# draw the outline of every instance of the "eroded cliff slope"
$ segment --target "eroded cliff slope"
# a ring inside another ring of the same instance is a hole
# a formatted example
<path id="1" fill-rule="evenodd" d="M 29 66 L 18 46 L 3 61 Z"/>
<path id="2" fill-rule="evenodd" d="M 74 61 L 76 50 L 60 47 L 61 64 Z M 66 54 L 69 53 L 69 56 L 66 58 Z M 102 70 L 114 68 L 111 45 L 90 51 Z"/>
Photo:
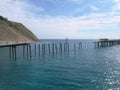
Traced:
<path id="1" fill-rule="evenodd" d="M 33 33 L 22 24 L 20 23 L 9 21 L 3 17 L 1 15 L 0 17 L 0 41 L 37 41 L 38 39 Z"/>

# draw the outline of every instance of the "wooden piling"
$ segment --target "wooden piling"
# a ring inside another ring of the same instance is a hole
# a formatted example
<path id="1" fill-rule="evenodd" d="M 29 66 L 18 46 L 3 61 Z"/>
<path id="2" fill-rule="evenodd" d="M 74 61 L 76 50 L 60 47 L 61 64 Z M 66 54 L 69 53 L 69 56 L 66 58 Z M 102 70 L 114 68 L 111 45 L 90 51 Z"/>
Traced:
<path id="1" fill-rule="evenodd" d="M 59 51 L 62 55 L 62 43 L 60 43 L 59 46 Z"/>
<path id="2" fill-rule="evenodd" d="M 69 49 L 69 43 L 67 43 L 67 44 L 68 54 L 70 50 Z"/>
<path id="3" fill-rule="evenodd" d="M 40 55 L 40 50 L 41 52 L 40 47 L 40 43 L 38 46 L 39 52 L 39 57 Z"/>
<path id="4" fill-rule="evenodd" d="M 15 60 L 16 60 L 17 56 L 16 51 L 16 46 L 12 45 L 14 46 L 11 46 L 12 50 L 11 48 L 12 54 L 12 59 Z"/>
<path id="5" fill-rule="evenodd" d="M 44 44 L 42 44 L 42 55 L 43 57 L 45 53 L 44 52 Z"/>
<path id="6" fill-rule="evenodd" d="M 42 56 L 43 54 L 43 43 L 42 45 Z"/>
<path id="7" fill-rule="evenodd" d="M 14 50 L 15 58 L 14 57 L 15 61 L 17 58 L 16 47 L 17 46 L 14 46 Z"/>
<path id="8" fill-rule="evenodd" d="M 28 45 L 26 45 L 27 49 L 27 57 L 28 59 L 29 55 Z"/>
<path id="9" fill-rule="evenodd" d="M 50 48 L 50 44 L 48 44 L 48 45 L 49 55 L 51 51 Z"/>
<path id="10" fill-rule="evenodd" d="M 64 52 L 66 52 L 66 43 L 64 43 Z"/>
<path id="11" fill-rule="evenodd" d="M 32 54 L 30 53 L 32 53 L 31 50 L 31 45 L 29 43 L 29 47 L 30 59 L 32 58 Z"/>
<path id="12" fill-rule="evenodd" d="M 54 56 L 54 43 L 52 43 L 52 53 Z"/>
<path id="13" fill-rule="evenodd" d="M 76 43 L 74 43 L 74 51 L 76 54 Z"/>
<path id="14" fill-rule="evenodd" d="M 59 51 L 61 54 L 62 49 L 61 51 L 62 46 L 61 48 L 61 42 L 59 45 Z"/>
<path id="15" fill-rule="evenodd" d="M 36 57 L 36 43 L 34 46 L 34 54 Z"/>
<path id="16" fill-rule="evenodd" d="M 78 47 L 79 50 L 82 49 L 82 44 L 83 43 L 79 42 L 79 49 Z"/>
<path id="17" fill-rule="evenodd" d="M 61 43 L 59 43 L 59 52 L 61 52 Z"/>
<path id="18" fill-rule="evenodd" d="M 66 42 L 65 42 L 67 46 L 68 41 L 68 38 L 66 38 Z"/>
<path id="19" fill-rule="evenodd" d="M 25 56 L 25 45 L 23 45 L 23 56 Z"/>
<path id="20" fill-rule="evenodd" d="M 61 42 L 61 54 L 63 51 L 63 44 Z"/>
<path id="21" fill-rule="evenodd" d="M 12 45 L 12 59 L 14 59 L 14 47 Z"/>
<path id="22" fill-rule="evenodd" d="M 55 44 L 55 48 L 56 52 L 56 55 L 58 50 L 57 49 L 57 44 Z"/>
<path id="23" fill-rule="evenodd" d="M 44 55 L 46 52 L 46 44 L 44 44 Z"/>
<path id="24" fill-rule="evenodd" d="M 11 60 L 11 45 L 9 48 L 9 57 Z"/>

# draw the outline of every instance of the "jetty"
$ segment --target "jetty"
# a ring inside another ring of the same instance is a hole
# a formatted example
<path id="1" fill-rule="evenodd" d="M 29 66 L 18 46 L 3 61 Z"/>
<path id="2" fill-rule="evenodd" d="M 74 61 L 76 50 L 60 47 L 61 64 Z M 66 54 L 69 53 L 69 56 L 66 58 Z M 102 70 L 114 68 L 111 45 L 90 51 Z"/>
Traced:
<path id="1" fill-rule="evenodd" d="M 9 48 L 9 57 L 16 60 L 17 54 L 16 55 L 17 52 L 16 47 L 18 46 L 22 46 L 23 48 L 23 57 L 25 54 L 25 48 L 27 48 L 27 56 L 28 58 L 28 53 L 32 52 L 28 49 L 31 49 L 29 48 L 31 43 L 33 43 L 33 41 L 0 41 L 0 48 L 4 48 L 5 47 Z"/>
<path id="2" fill-rule="evenodd" d="M 15 46 L 26 45 L 30 43 L 32 43 L 32 41 L 0 41 L 0 49 L 2 47 L 6 47 Z"/>
<path id="3" fill-rule="evenodd" d="M 28 59 L 32 59 L 32 57 L 44 57 L 45 55 L 49 55 L 54 56 L 59 54 L 62 55 L 66 53 L 67 54 L 69 54 L 72 50 L 72 53 L 76 54 L 77 50 L 80 50 L 78 51 L 82 50 L 82 42 L 74 41 L 76 42 L 71 42 L 68 39 L 64 40 L 58 43 L 59 42 L 48 42 L 50 43 L 42 41 L 41 42 L 37 41 L 39 42 L 33 41 L 35 42 L 31 41 L 12 42 L 2 41 L 0 43 L 0 48 L 5 48 L 3 47 L 7 48 L 8 54 L 10 59 L 16 60 L 18 57 L 19 52 L 21 52 L 21 53 L 20 57 L 21 56 Z M 18 48 L 20 45 L 20 49 Z"/>
<path id="4" fill-rule="evenodd" d="M 97 41 L 93 43 L 95 43 L 95 47 L 99 48 L 102 47 L 107 47 L 120 44 L 120 39 L 110 39 L 104 38 L 106 39 L 100 39 Z"/>

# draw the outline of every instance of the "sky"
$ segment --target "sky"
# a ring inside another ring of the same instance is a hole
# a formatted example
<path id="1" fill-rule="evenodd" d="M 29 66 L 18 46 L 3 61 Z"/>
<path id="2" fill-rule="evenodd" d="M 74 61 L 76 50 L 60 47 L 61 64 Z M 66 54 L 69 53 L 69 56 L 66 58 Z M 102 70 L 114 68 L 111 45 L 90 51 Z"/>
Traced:
<path id="1" fill-rule="evenodd" d="M 35 34 L 38 38 L 43 39 L 63 39 L 67 37 L 71 39 L 96 39 L 103 38 L 116 39 L 120 38 L 120 0 L 0 0 L 0 15 L 1 15 L 7 18 L 12 21 L 19 22 L 23 24 Z"/>

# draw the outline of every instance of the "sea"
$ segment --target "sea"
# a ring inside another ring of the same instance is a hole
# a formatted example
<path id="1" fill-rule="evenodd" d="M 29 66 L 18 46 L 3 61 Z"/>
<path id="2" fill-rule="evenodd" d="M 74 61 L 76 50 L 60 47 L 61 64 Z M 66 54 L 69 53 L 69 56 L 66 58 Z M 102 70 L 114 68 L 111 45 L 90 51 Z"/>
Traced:
<path id="1" fill-rule="evenodd" d="M 66 43 L 66 40 L 62 39 L 58 39 L 52 40 L 54 39 L 48 40 L 41 40 L 40 42 L 36 42 L 31 44 L 31 58 L 26 56 L 28 55 L 27 54 L 23 55 L 23 47 L 21 46 L 17 46 L 17 50 L 16 55 L 17 53 L 16 59 L 12 58 L 9 57 L 9 49 L 8 47 L 0 48 L 0 90 L 120 90 L 120 45 L 111 46 L 109 47 L 95 48 L 94 43 L 97 40 L 77 39 L 73 39 L 67 40 L 67 43 L 69 43 L 69 50 L 65 51 L 64 48 L 64 44 L 61 52 L 57 49 L 57 51 L 53 53 L 52 52 L 53 49 L 52 46 L 50 47 L 51 51 L 47 50 L 49 49 L 47 45 L 50 44 L 51 46 L 54 42 L 57 46 L 58 49 L 60 43 Z M 46 44 L 44 55 L 42 51 L 41 49 L 39 53 L 38 45 L 41 45 L 41 48 L 43 44 Z M 81 42 L 83 46 L 79 48 L 79 42 Z M 36 46 L 36 51 L 35 48 L 35 44 Z"/>

